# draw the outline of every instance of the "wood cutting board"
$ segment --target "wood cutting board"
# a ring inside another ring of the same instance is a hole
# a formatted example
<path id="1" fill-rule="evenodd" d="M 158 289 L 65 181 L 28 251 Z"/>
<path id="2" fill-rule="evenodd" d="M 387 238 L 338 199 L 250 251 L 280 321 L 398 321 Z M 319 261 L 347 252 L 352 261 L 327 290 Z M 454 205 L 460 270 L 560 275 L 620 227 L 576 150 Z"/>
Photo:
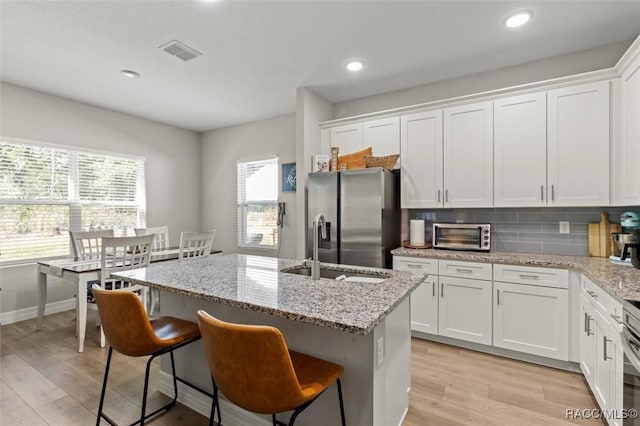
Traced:
<path id="1" fill-rule="evenodd" d="M 616 252 L 611 237 L 611 233 L 621 231 L 621 226 L 618 224 L 613 224 L 608 221 L 608 212 L 601 212 L 601 219 L 599 223 L 588 223 L 588 238 L 589 256 L 596 257 L 608 257 Z"/>

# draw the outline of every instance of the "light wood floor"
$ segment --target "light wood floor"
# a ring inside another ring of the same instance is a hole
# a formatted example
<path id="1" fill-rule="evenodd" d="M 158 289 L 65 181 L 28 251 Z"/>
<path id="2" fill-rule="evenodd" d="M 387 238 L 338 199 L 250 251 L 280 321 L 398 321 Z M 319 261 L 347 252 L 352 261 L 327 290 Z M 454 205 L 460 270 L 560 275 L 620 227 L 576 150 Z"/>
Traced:
<path id="1" fill-rule="evenodd" d="M 452 425 L 568 425 L 565 415 L 565 408 L 596 408 L 582 376 L 575 374 L 430 342 L 414 339 L 412 343 L 412 384 L 409 412 L 403 426 Z M 27 426 L 50 425 L 92 425 L 95 421 L 107 350 L 99 348 L 99 329 L 88 327 L 84 354 L 77 353 L 74 334 L 75 318 L 73 311 L 46 316 L 42 331 L 35 331 L 35 319 L 0 327 L 0 425 L 23 425 Z M 105 409 L 119 424 L 131 423 L 139 411 L 146 359 L 131 358 L 114 353 Z M 175 408 L 148 423 L 154 425 L 207 425 L 209 419 L 179 404 Z M 152 410 L 168 399 L 152 387 L 150 393 Z M 573 423 L 602 425 L 598 422 L 581 421 Z M 154 362 L 154 374 L 160 363 Z"/>

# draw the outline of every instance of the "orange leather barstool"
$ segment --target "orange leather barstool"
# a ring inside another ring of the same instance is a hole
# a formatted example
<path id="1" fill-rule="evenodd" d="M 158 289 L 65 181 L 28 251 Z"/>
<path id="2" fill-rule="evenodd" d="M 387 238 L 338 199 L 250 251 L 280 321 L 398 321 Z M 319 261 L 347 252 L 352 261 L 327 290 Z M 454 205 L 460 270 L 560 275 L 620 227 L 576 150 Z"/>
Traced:
<path id="1" fill-rule="evenodd" d="M 98 306 L 102 327 L 110 346 L 104 376 L 96 425 L 100 424 L 101 417 L 105 419 L 111 426 L 116 424 L 102 411 L 112 354 L 114 349 L 120 353 L 131 357 L 150 356 L 146 368 L 142 406 L 140 419 L 131 425 L 139 424 L 144 425 L 145 420 L 164 410 L 168 410 L 176 404 L 178 394 L 173 351 L 201 338 L 197 323 L 171 317 L 162 317 L 150 320 L 147 316 L 141 300 L 135 293 L 127 290 L 105 290 L 97 285 L 93 285 L 93 295 Z M 145 415 L 150 366 L 153 359 L 168 352 L 171 356 L 171 362 L 173 374 L 174 397 L 171 402 L 149 414 Z"/>
<path id="2" fill-rule="evenodd" d="M 284 337 L 276 327 L 234 324 L 221 321 L 200 310 L 197 315 L 205 351 L 211 371 L 214 390 L 214 399 L 211 410 L 210 425 L 212 424 L 217 404 L 216 401 L 218 389 L 232 402 L 242 408 L 259 414 L 271 414 L 273 425 L 287 425 L 275 418 L 277 413 L 294 410 L 288 424 L 293 425 L 296 417 L 333 383 L 337 384 L 342 426 L 346 425 L 340 378 L 344 370 L 342 366 L 298 352 L 288 350 Z"/>

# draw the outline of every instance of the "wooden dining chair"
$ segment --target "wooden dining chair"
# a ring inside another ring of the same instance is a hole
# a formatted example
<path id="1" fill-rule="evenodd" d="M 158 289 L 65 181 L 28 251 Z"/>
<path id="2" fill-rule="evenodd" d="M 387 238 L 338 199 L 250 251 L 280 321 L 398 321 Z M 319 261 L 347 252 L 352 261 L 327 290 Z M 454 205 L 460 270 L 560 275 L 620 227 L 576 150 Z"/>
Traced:
<path id="1" fill-rule="evenodd" d="M 91 260 L 98 260 L 101 254 L 102 238 L 105 237 L 114 237 L 114 229 L 107 229 L 109 230 L 89 231 L 69 231 L 74 256 L 74 260 L 78 261 Z"/>
<path id="2" fill-rule="evenodd" d="M 149 356 L 146 367 L 143 396 L 140 419 L 133 424 L 143 425 L 147 419 L 174 406 L 178 396 L 177 381 L 173 351 L 199 339 L 200 335 L 198 325 L 194 322 L 172 317 L 162 317 L 150 320 L 145 311 L 144 306 L 139 298 L 129 291 L 117 290 L 106 290 L 95 284 L 92 289 L 98 306 L 104 331 L 109 342 L 109 348 L 102 387 L 96 424 L 98 426 L 103 418 L 110 424 L 116 424 L 103 411 L 103 407 L 113 350 L 130 357 Z M 146 407 L 150 367 L 152 361 L 157 357 L 170 352 L 173 377 L 174 397 L 169 403 L 146 415 Z"/>
<path id="3" fill-rule="evenodd" d="M 152 248 L 155 251 L 168 249 L 170 247 L 170 243 L 168 226 L 160 226 L 158 227 L 138 228 L 134 228 L 135 235 L 140 236 L 153 235 L 154 237 Z M 160 293 L 158 289 L 150 289 L 149 294 L 149 301 L 148 311 L 149 315 L 153 315 L 156 308 L 160 306 Z"/>
<path id="4" fill-rule="evenodd" d="M 209 256 L 211 252 L 212 244 L 216 231 L 216 229 L 208 232 L 181 232 L 179 251 L 179 259 Z"/>
<path id="5" fill-rule="evenodd" d="M 276 327 L 247 325 L 228 323 L 217 319 L 202 310 L 198 310 L 198 321 L 204 349 L 212 375 L 214 394 L 210 417 L 210 425 L 212 426 L 216 407 L 220 416 L 217 398 L 219 391 L 237 406 L 255 413 L 272 415 L 273 426 L 286 424 L 276 419 L 276 414 L 294 410 L 287 425 L 292 426 L 298 415 L 318 398 L 333 382 L 337 385 L 341 422 L 345 426 L 345 418 L 340 377 L 344 371 L 343 366 L 305 354 L 289 350 L 281 333 Z"/>
<path id="6" fill-rule="evenodd" d="M 102 239 L 100 285 L 102 289 L 109 290 L 127 290 L 130 292 L 134 292 L 139 295 L 146 310 L 147 302 L 147 295 L 148 287 L 141 285 L 134 285 L 127 281 L 111 277 L 111 273 L 146 267 L 150 264 L 151 246 L 153 242 L 153 235 L 148 236 L 134 237 L 123 237 L 109 238 L 105 237 Z M 105 347 L 105 337 L 103 325 L 101 323 L 101 339 L 100 346 Z"/>

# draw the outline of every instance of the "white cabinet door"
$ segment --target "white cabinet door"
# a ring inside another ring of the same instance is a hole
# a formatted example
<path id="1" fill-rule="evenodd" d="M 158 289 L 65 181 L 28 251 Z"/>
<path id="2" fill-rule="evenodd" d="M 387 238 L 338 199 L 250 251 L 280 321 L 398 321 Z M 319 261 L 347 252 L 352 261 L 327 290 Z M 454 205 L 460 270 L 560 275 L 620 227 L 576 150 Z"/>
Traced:
<path id="1" fill-rule="evenodd" d="M 381 119 L 363 122 L 363 148 L 372 147 L 372 156 L 386 156 L 400 153 L 400 117 L 391 117 Z M 402 156 L 396 164 L 395 168 L 399 168 Z"/>
<path id="2" fill-rule="evenodd" d="M 498 282 L 494 282 L 493 339 L 493 346 L 561 360 L 568 361 L 569 331 L 568 290 L 528 285 Z"/>
<path id="3" fill-rule="evenodd" d="M 423 282 L 411 295 L 411 330 L 434 334 L 438 334 L 438 260 L 434 259 L 401 256 L 393 255 L 393 269 L 396 270 L 410 272 L 421 279 L 424 278 Z"/>
<path id="4" fill-rule="evenodd" d="M 351 124 L 340 126 L 330 128 L 330 147 L 339 147 L 339 155 L 343 155 L 358 151 L 363 149 L 363 140 L 362 123 L 358 123 L 354 124 Z"/>
<path id="5" fill-rule="evenodd" d="M 583 293 L 580 298 L 580 306 L 581 310 L 580 321 L 580 327 L 578 331 L 580 332 L 580 367 L 589 385 L 593 390 L 596 365 L 596 354 L 595 317 L 595 309 Z"/>
<path id="6" fill-rule="evenodd" d="M 442 143 L 442 111 L 439 110 L 401 116 L 401 208 L 419 208 L 442 207 L 444 196 L 442 189 L 443 180 Z"/>
<path id="7" fill-rule="evenodd" d="M 605 206 L 609 204 L 609 81 L 603 81 L 553 90 L 547 93 L 548 109 L 548 190 L 550 195 L 548 205 L 553 206 Z"/>
<path id="8" fill-rule="evenodd" d="M 411 294 L 411 330 L 427 333 L 438 334 L 438 275 L 428 275 L 424 282 Z"/>
<path id="9" fill-rule="evenodd" d="M 493 207 L 493 107 L 491 101 L 444 109 L 444 207 Z"/>
<path id="10" fill-rule="evenodd" d="M 492 339 L 492 282 L 488 281 L 440 276 L 440 285 L 439 323 L 438 327 L 440 335 L 481 344 L 491 345 Z"/>
<path id="11" fill-rule="evenodd" d="M 613 169 L 612 174 L 612 205 L 635 205 L 640 204 L 640 167 L 637 166 L 640 154 L 640 55 L 622 71 L 620 87 L 620 125 L 621 131 L 618 138 L 614 139 L 612 146 Z"/>
<path id="12" fill-rule="evenodd" d="M 536 207 L 545 205 L 546 171 L 546 92 L 542 92 L 501 99 L 494 101 L 494 205 L 508 207 L 520 206 L 527 207 Z"/>
<path id="13" fill-rule="evenodd" d="M 615 360 L 616 345 L 612 337 L 612 329 L 606 318 L 596 309 L 595 317 L 596 363 L 592 388 L 593 392 L 601 407 L 605 409 L 612 409 L 615 405 Z"/>

